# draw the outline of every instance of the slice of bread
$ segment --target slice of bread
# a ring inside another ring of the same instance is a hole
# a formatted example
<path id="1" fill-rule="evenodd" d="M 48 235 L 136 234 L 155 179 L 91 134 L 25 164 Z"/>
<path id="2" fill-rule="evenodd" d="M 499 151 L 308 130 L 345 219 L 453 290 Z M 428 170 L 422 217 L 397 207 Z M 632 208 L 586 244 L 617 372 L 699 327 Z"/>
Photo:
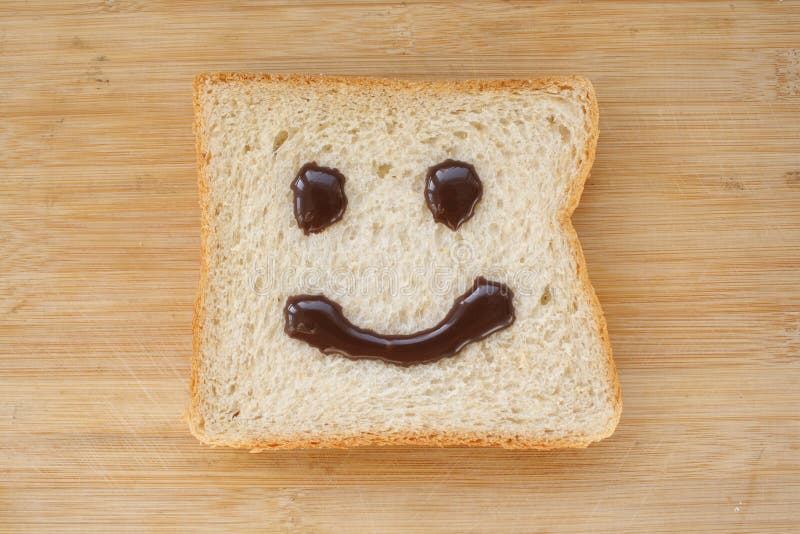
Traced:
<path id="1" fill-rule="evenodd" d="M 194 86 L 202 230 L 202 263 L 195 317 L 189 420 L 192 433 L 208 444 L 257 449 L 401 444 L 525 448 L 581 447 L 613 434 L 621 412 L 620 392 L 604 318 L 589 280 L 581 248 L 570 220 L 593 162 L 598 132 L 598 109 L 592 84 L 579 77 L 497 81 L 419 82 L 379 79 L 253 74 L 199 75 Z M 374 360 L 352 360 L 337 354 L 326 354 L 284 332 L 284 307 L 290 295 L 318 293 L 337 301 L 352 324 L 386 334 L 408 334 L 433 327 L 479 275 L 510 286 L 516 318 L 512 325 L 465 346 L 452 357 L 406 367 Z M 450 158 L 472 164 L 484 189 L 471 218 L 455 231 L 435 221 L 425 201 L 426 170 Z M 342 173 L 348 205 L 341 219 L 319 233 L 305 234 L 294 217 L 292 183 L 300 168 L 311 161 Z"/>

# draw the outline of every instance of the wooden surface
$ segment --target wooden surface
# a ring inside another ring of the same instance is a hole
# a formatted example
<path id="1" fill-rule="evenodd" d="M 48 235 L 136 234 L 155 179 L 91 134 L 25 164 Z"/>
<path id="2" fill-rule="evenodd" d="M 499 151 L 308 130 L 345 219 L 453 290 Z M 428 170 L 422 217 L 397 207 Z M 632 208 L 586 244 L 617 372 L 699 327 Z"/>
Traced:
<path id="1" fill-rule="evenodd" d="M 529 4 L 521 2 L 442 4 L 348 2 L 219 4 L 108 0 L 82 4 L 3 2 L 0 8 L 0 530 L 148 530 L 188 528 L 318 532 L 448 531 L 453 532 L 787 532 L 800 530 L 800 8 L 797 2 Z M 589 449 L 552 453 L 475 450 L 384 449 L 251 453 L 208 449 L 191 438 L 181 417 L 187 398 L 192 309 L 199 263 L 199 216 L 192 130 L 191 85 L 194 74 L 215 69 L 398 76 L 425 79 L 583 73 L 595 82 L 601 105 L 601 137 L 594 171 L 574 219 L 607 318 L 623 389 L 624 413 L 615 436 Z"/>

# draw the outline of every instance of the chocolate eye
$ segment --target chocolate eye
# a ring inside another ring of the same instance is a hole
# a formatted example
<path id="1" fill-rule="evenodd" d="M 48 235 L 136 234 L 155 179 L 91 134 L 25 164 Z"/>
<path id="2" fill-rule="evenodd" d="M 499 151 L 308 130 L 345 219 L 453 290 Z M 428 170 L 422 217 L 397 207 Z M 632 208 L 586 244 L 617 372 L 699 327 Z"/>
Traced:
<path id="1" fill-rule="evenodd" d="M 294 194 L 294 214 L 298 225 L 306 235 L 320 232 L 341 219 L 347 206 L 347 198 L 344 191 L 345 177 L 336 169 L 318 166 L 315 161 L 302 166 L 292 183 L 291 188 Z"/>
<path id="2" fill-rule="evenodd" d="M 467 163 L 449 159 L 428 169 L 427 175 L 425 196 L 428 207 L 432 213 L 435 221 L 443 223 L 452 230 L 456 230 L 473 215 L 474 208 L 482 196 L 482 184 L 473 166 Z"/>

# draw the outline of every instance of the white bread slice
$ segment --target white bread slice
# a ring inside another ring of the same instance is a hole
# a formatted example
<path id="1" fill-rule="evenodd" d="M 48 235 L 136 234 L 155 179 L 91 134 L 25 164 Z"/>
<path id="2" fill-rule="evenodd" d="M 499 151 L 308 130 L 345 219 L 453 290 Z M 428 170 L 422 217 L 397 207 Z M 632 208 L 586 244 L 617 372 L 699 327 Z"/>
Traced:
<path id="1" fill-rule="evenodd" d="M 196 304 L 189 418 L 191 431 L 205 443 L 258 449 L 402 444 L 550 449 L 583 446 L 613 434 L 621 412 L 620 392 L 603 315 L 587 274 L 583 254 L 570 220 L 593 162 L 598 132 L 598 109 L 592 84 L 580 77 L 496 81 L 420 82 L 380 79 L 254 74 L 202 74 L 195 80 L 195 109 L 202 229 L 201 280 Z M 479 274 L 510 285 L 517 317 L 513 325 L 436 362 L 405 367 L 326 354 L 284 334 L 283 307 L 289 295 L 313 292 L 336 298 L 352 323 L 384 333 L 412 333 L 436 324 Z M 305 235 L 295 222 L 290 185 L 301 165 L 311 161 L 343 172 L 348 203 L 343 219 L 319 234 Z M 483 181 L 483 196 L 470 220 L 455 232 L 434 221 L 424 199 L 426 169 L 449 158 L 472 163 Z"/>

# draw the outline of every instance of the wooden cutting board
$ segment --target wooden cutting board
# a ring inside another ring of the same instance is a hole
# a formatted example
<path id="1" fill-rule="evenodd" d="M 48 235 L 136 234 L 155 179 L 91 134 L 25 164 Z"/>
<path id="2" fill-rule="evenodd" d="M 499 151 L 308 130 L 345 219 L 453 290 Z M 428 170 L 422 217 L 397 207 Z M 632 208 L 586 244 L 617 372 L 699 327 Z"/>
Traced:
<path id="1" fill-rule="evenodd" d="M 223 4 L 108 0 L 69 5 L 56 2 L 4 2 L 0 14 L 0 530 L 239 530 L 321 532 L 588 532 L 787 532 L 800 530 L 800 4 L 793 2 L 531 4 L 513 1 L 447 4 L 347 2 Z M 615 436 L 588 449 L 548 453 L 458 449 L 377 449 L 264 453 L 206 448 L 190 437 L 181 415 L 187 400 L 193 298 L 198 275 L 199 231 L 191 100 L 193 75 L 212 70 L 336 73 L 434 79 L 581 73 L 594 80 L 601 104 L 601 136 L 595 168 L 574 219 L 608 322 L 623 390 L 624 414 Z"/>

